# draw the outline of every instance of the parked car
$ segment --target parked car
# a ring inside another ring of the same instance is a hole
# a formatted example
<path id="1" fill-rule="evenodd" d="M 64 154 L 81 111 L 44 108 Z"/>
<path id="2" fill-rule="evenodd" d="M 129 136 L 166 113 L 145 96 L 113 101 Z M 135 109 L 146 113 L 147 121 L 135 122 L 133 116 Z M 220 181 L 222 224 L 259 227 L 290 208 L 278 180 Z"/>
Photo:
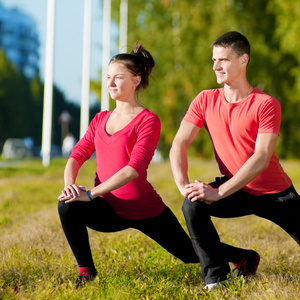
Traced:
<path id="1" fill-rule="evenodd" d="M 31 147 L 30 147 L 25 139 L 14 138 L 10 138 L 5 141 L 2 152 L 2 158 L 7 159 L 19 159 L 31 157 L 33 156 L 33 152 Z"/>

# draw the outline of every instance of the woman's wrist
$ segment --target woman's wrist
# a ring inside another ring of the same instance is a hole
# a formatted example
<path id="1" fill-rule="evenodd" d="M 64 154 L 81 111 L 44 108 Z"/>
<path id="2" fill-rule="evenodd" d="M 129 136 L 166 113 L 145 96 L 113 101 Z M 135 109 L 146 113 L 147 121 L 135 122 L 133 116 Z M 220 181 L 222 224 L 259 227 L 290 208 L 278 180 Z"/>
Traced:
<path id="1" fill-rule="evenodd" d="M 87 190 L 87 195 L 91 202 L 93 199 L 91 195 L 91 191 L 89 190 Z"/>

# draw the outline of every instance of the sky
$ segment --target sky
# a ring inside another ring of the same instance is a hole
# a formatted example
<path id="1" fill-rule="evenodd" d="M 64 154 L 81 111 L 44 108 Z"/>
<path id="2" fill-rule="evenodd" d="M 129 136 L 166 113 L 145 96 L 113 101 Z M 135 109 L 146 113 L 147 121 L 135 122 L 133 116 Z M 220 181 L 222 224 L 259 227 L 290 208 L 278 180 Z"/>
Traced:
<path id="1" fill-rule="evenodd" d="M 67 99 L 76 103 L 80 104 L 81 100 L 81 84 L 83 41 L 84 0 L 55 0 L 55 24 L 54 59 L 54 68 L 53 81 L 65 95 Z M 39 48 L 40 59 L 39 63 L 41 76 L 44 81 L 45 53 L 47 14 L 47 0 L 0 0 L 0 3 L 6 8 L 16 8 L 28 15 L 35 21 L 40 41 L 40 50 Z M 91 37 L 91 60 L 90 73 L 91 79 L 100 79 L 99 73 L 102 61 L 101 52 L 102 26 L 102 13 L 101 0 L 92 0 L 92 14 Z M 90 103 L 95 103 L 95 96 L 91 95 Z"/>

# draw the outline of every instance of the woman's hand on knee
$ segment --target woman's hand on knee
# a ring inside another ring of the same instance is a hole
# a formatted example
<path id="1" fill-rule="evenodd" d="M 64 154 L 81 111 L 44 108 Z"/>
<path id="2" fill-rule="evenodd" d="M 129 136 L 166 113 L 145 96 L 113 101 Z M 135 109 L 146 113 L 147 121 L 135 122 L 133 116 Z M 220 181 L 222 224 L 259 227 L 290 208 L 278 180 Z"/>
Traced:
<path id="1" fill-rule="evenodd" d="M 87 191 L 85 187 L 83 186 L 78 186 L 75 184 L 71 184 L 73 185 L 67 185 L 61 192 L 61 193 L 58 198 L 59 201 L 63 201 L 67 203 L 78 201 L 90 202 L 90 200 L 87 194 Z"/>

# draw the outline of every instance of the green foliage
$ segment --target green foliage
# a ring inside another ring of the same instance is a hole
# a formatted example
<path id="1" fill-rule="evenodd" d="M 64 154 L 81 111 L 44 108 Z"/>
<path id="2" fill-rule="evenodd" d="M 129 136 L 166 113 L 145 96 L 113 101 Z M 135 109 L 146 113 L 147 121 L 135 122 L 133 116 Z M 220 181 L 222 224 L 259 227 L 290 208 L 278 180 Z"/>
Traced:
<path id="1" fill-rule="evenodd" d="M 133 0 L 129 2 L 128 46 L 133 46 L 138 39 L 152 53 L 157 63 L 152 82 L 147 90 L 142 93 L 141 100 L 148 108 L 158 114 L 162 122 L 162 129 L 160 149 L 167 156 L 171 143 L 190 102 L 201 90 L 218 87 L 212 69 L 210 44 L 219 36 L 227 31 L 236 30 L 241 32 L 247 36 L 252 47 L 251 61 L 249 66 L 248 75 L 250 82 L 254 85 L 277 98 L 282 103 L 282 124 L 281 137 L 277 150 L 278 154 L 282 157 L 299 157 L 300 135 L 300 120 L 299 116 L 300 110 L 299 94 L 300 84 L 300 68 L 299 39 L 298 39 L 300 23 L 296 21 L 300 16 L 300 2 L 292 0 L 253 1 L 239 0 L 193 0 L 189 1 L 169 0 L 151 0 L 143 1 Z M 192 153 L 211 158 L 213 152 L 208 135 L 202 133 L 193 145 Z M 114 21 L 119 22 L 119 0 L 112 0 L 112 7 Z"/>
<path id="2" fill-rule="evenodd" d="M 7 60 L 3 51 L 0 51 L 0 152 L 1 152 L 3 144 L 7 138 L 22 138 L 30 136 L 34 139 L 36 147 L 41 144 L 42 121 L 43 115 L 43 98 L 44 88 L 43 84 L 40 80 L 39 75 L 31 80 L 27 79 L 22 73 L 17 72 L 12 63 Z M 63 110 L 69 111 L 72 116 L 73 120 L 70 125 L 70 130 L 78 139 L 79 133 L 79 122 L 75 121 L 79 119 L 80 109 L 77 105 L 67 102 L 63 93 L 54 85 L 53 92 L 53 119 L 52 124 L 53 128 L 52 135 L 52 142 L 57 145 L 61 145 L 61 126 L 58 119 Z"/>
<path id="3" fill-rule="evenodd" d="M 10 62 L 8 62 L 3 51 L 0 51 L 0 123 L 0 130 L 1 134 L 0 141 L 0 145 L 7 137 L 17 137 L 13 135 L 18 132 L 19 136 L 26 136 L 36 124 L 32 124 L 32 119 L 27 116 L 31 116 L 34 109 L 30 94 L 31 92 L 27 80 L 23 75 L 18 73 Z"/>

